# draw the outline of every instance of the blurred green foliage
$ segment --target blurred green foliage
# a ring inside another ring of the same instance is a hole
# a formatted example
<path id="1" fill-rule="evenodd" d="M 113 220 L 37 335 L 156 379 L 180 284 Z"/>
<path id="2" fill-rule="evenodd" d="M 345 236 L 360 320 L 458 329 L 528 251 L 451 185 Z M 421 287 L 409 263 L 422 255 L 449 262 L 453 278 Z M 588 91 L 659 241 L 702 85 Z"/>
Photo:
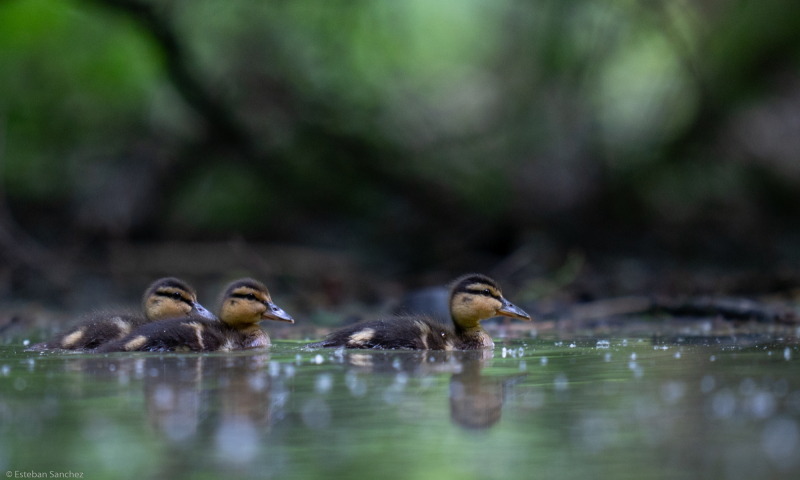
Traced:
<path id="1" fill-rule="evenodd" d="M 83 237 L 142 238 L 224 236 L 236 231 L 257 239 L 317 244 L 319 230 L 351 232 L 332 240 L 342 246 L 407 243 L 434 251 L 488 249 L 500 254 L 523 241 L 528 232 L 546 229 L 570 243 L 592 243 L 612 232 L 685 231 L 690 242 L 699 225 L 722 237 L 795 224 L 800 198 L 792 192 L 800 181 L 798 131 L 800 7 L 778 0 L 754 3 L 738 0 L 699 3 L 664 1 L 436 1 L 257 1 L 6 0 L 0 3 L 0 119 L 4 125 L 3 180 L 16 217 L 35 231 L 40 208 L 56 213 L 66 240 Z M 676 234 L 661 239 L 677 249 Z"/>

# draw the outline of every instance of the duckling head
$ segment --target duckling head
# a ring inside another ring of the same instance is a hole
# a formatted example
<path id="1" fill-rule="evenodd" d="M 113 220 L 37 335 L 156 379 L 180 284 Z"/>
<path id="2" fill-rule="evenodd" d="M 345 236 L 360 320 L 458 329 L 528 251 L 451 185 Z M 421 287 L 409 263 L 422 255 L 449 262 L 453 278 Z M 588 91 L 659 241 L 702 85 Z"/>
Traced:
<path id="1" fill-rule="evenodd" d="M 497 282 L 487 276 L 479 274 L 469 274 L 459 278 L 453 282 L 450 295 L 449 303 L 452 318 L 456 326 L 466 329 L 477 328 L 480 321 L 497 316 L 505 316 L 530 321 L 531 317 L 527 313 L 504 298 Z"/>
<path id="2" fill-rule="evenodd" d="M 200 317 L 213 320 L 217 319 L 213 314 L 197 302 L 196 293 L 188 284 L 177 278 L 168 277 L 157 280 L 145 291 L 142 302 L 142 308 L 148 320 L 160 320 L 187 317 Z"/>
<path id="3" fill-rule="evenodd" d="M 256 280 L 245 278 L 233 282 L 227 287 L 222 296 L 219 317 L 225 323 L 236 326 L 243 326 L 257 323 L 263 320 L 273 320 L 294 323 L 293 318 L 273 303 L 266 287 Z"/>

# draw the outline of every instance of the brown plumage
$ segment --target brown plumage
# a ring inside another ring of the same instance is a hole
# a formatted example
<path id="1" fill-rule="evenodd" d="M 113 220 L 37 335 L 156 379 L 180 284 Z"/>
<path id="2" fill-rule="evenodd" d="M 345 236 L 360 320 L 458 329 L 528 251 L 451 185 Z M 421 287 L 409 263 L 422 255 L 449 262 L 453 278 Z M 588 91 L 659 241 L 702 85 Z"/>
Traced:
<path id="1" fill-rule="evenodd" d="M 425 316 L 413 316 L 374 320 L 343 328 L 332 333 L 324 341 L 308 344 L 309 348 L 330 347 L 339 347 L 369 349 L 459 350 L 464 350 L 494 347 L 491 338 L 480 325 L 479 321 L 498 316 L 507 316 L 530 321 L 530 316 L 504 298 L 498 284 L 490 278 L 480 274 L 469 274 L 456 279 L 452 285 L 449 298 L 449 305 L 453 326 L 443 325 Z"/>
<path id="2" fill-rule="evenodd" d="M 252 279 L 241 279 L 230 284 L 223 293 L 219 313 L 219 322 L 195 318 L 182 318 L 144 325 L 134 330 L 123 338 L 101 346 L 96 352 L 141 351 L 193 351 L 197 352 L 230 351 L 269 346 L 270 342 L 268 335 L 256 324 L 262 320 L 275 320 L 293 323 L 293 319 L 273 303 L 268 291 L 264 285 Z"/>
<path id="3" fill-rule="evenodd" d="M 59 349 L 78 350 L 94 349 L 103 344 L 122 338 L 134 329 L 151 322 L 184 317 L 203 318 L 216 322 L 216 317 L 198 303 L 194 289 L 186 283 L 176 278 L 167 277 L 158 280 L 148 287 L 142 298 L 142 307 L 143 315 L 111 313 L 96 314 L 62 333 L 50 341 L 32 345 L 31 350 Z"/>

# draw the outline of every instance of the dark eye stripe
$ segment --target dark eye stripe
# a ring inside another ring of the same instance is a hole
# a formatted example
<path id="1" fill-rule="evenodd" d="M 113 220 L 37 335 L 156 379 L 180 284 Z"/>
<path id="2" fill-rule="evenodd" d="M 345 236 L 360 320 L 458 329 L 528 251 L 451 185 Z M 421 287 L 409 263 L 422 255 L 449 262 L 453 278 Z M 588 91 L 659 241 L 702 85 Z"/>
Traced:
<path id="1" fill-rule="evenodd" d="M 488 292 L 484 291 L 487 289 L 477 289 L 467 288 L 466 292 L 478 295 L 481 295 L 497 299 L 501 298 L 499 296 L 492 293 L 491 290 Z"/>
<path id="2" fill-rule="evenodd" d="M 254 299 L 258 300 L 258 297 L 251 293 L 234 293 L 229 296 L 236 298 L 247 299 Z"/>
<path id="3" fill-rule="evenodd" d="M 172 293 L 157 291 L 155 295 L 169 298 L 173 299 L 177 299 L 174 297 L 174 293 Z M 190 305 L 192 304 L 192 302 L 181 295 L 179 298 L 179 300 Z"/>

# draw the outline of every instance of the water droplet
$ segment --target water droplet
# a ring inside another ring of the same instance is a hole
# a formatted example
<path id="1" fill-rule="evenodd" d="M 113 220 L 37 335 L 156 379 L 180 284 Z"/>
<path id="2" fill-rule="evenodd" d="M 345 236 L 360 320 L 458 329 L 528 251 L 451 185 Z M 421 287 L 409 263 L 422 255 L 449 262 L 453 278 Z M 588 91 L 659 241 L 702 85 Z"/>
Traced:
<path id="1" fill-rule="evenodd" d="M 299 354 L 297 354 L 295 358 L 295 362 L 297 366 L 301 365 L 302 361 L 302 356 Z"/>
<path id="2" fill-rule="evenodd" d="M 540 361 L 541 365 L 547 365 L 548 361 L 547 357 L 541 357 Z"/>
<path id="3" fill-rule="evenodd" d="M 794 420 L 786 417 L 779 417 L 769 421 L 765 426 L 761 444 L 763 451 L 780 467 L 788 467 L 797 461 L 795 452 L 800 437 L 797 425 Z"/>
<path id="4" fill-rule="evenodd" d="M 610 362 L 611 358 L 611 354 L 610 353 L 606 353 L 604 356 L 604 361 L 606 362 Z"/>
<path id="5" fill-rule="evenodd" d="M 628 343 L 627 339 L 623 339 L 622 344 L 623 346 L 627 346 L 628 344 Z"/>
<path id="6" fill-rule="evenodd" d="M 326 374 L 321 374 L 316 377 L 315 386 L 315 391 L 320 394 L 328 393 L 332 388 L 333 384 L 333 378 L 331 374 L 325 373 Z"/>
<path id="7" fill-rule="evenodd" d="M 710 358 L 710 361 L 713 362 L 716 360 L 715 356 L 712 355 Z"/>
<path id="8" fill-rule="evenodd" d="M 630 359 L 632 360 L 636 360 L 637 356 L 635 352 L 631 354 Z"/>
<path id="9" fill-rule="evenodd" d="M 285 375 L 288 379 L 294 377 L 296 371 L 294 366 L 288 363 L 284 365 L 284 369 Z"/>
<path id="10" fill-rule="evenodd" d="M 524 371 L 527 369 L 526 362 L 524 361 L 520 361 L 519 365 L 519 369 L 520 371 Z"/>
<path id="11" fill-rule="evenodd" d="M 279 376 L 280 372 L 280 363 L 276 361 L 271 361 L 269 364 L 269 375 L 274 378 L 275 377 Z"/>
<path id="12" fill-rule="evenodd" d="M 108 368 L 109 368 L 109 371 L 114 372 L 116 370 L 116 366 L 114 364 L 110 364 Z"/>
<path id="13" fill-rule="evenodd" d="M 568 381 L 566 375 L 562 373 L 560 373 L 555 376 L 554 381 L 554 388 L 559 391 L 564 390 L 568 388 Z"/>
<path id="14" fill-rule="evenodd" d="M 24 339 L 22 343 L 23 345 L 24 346 L 28 346 L 30 344 L 30 340 L 29 339 L 25 339 L 25 341 Z"/>
<path id="15" fill-rule="evenodd" d="M 773 395 L 768 392 L 759 392 L 753 396 L 751 403 L 751 410 L 754 416 L 761 418 L 768 418 L 774 414 L 776 407 L 776 402 Z"/>
<path id="16" fill-rule="evenodd" d="M 314 358 L 314 363 L 316 363 L 318 365 L 323 363 L 324 362 L 324 358 L 319 354 L 317 354 Z"/>
<path id="17" fill-rule="evenodd" d="M 681 354 L 680 352 L 676 352 L 674 355 L 674 358 L 679 359 L 681 358 Z"/>
<path id="18" fill-rule="evenodd" d="M 569 346 L 570 348 L 574 348 L 576 347 L 575 343 L 571 343 Z"/>
<path id="19" fill-rule="evenodd" d="M 596 348 L 600 349 L 603 348 L 609 348 L 610 346 L 610 342 L 607 340 L 598 340 L 596 344 Z"/>
<path id="20" fill-rule="evenodd" d="M 732 416 L 735 411 L 736 404 L 736 400 L 733 393 L 728 390 L 723 390 L 714 395 L 712 402 L 712 410 L 715 417 L 720 418 L 728 418 Z"/>
<path id="21" fill-rule="evenodd" d="M 708 393 L 713 390 L 715 386 L 715 380 L 711 375 L 707 375 L 702 378 L 701 383 L 701 393 Z"/>
<path id="22" fill-rule="evenodd" d="M 12 368 L 8 365 L 3 365 L 1 370 L 0 368 L 0 372 L 1 371 L 3 376 L 9 376 L 11 369 Z"/>
<path id="23" fill-rule="evenodd" d="M 789 347 L 786 347 L 784 350 L 784 357 L 787 361 L 791 359 L 791 351 Z"/>
<path id="24" fill-rule="evenodd" d="M 502 350 L 502 358 L 506 358 L 508 352 L 507 351 L 506 347 L 503 347 Z"/>

